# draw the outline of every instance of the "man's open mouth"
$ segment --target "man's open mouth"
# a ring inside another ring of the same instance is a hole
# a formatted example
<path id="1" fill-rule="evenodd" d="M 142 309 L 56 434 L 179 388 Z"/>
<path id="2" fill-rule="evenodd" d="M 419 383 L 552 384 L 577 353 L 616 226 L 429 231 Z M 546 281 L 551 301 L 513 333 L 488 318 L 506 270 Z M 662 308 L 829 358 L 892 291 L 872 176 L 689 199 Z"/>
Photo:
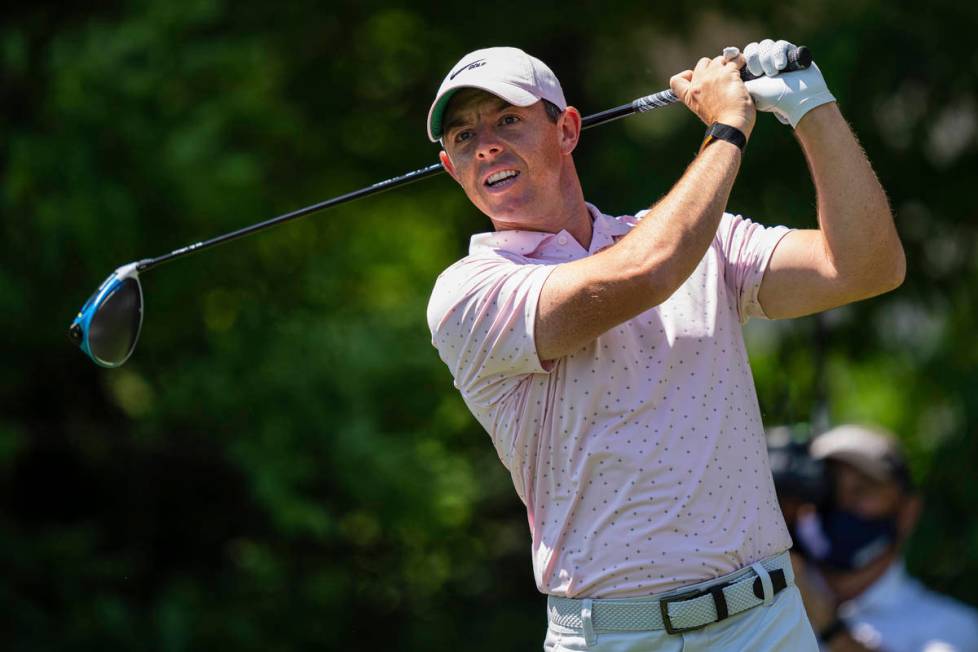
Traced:
<path id="1" fill-rule="evenodd" d="M 507 184 L 507 182 L 517 177 L 520 173 L 515 170 L 504 170 L 495 173 L 489 176 L 484 183 L 489 187 L 499 187 Z"/>

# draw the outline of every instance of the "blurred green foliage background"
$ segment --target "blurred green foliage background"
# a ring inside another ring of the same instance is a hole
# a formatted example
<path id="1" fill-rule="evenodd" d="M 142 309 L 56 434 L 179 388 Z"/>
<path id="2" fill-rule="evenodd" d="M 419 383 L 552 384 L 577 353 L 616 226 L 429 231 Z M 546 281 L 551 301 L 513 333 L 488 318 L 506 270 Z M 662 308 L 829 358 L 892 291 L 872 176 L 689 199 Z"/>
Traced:
<path id="1" fill-rule="evenodd" d="M 424 317 L 427 296 L 439 271 L 465 253 L 469 235 L 490 227 L 445 175 L 160 268 L 145 277 L 146 319 L 139 349 L 121 370 L 98 370 L 67 341 L 64 329 L 90 292 L 116 265 L 173 249 L 436 161 L 436 151 L 423 134 L 427 107 L 444 73 L 465 51 L 491 45 L 516 44 L 552 64 L 571 103 L 591 114 L 667 86 L 669 76 L 728 45 L 774 36 L 809 45 L 890 194 L 909 260 L 908 280 L 896 293 L 813 318 L 746 328 L 765 422 L 874 420 L 900 433 L 929 503 L 910 553 L 910 568 L 933 587 L 978 604 L 978 521 L 973 503 L 978 462 L 978 213 L 972 192 L 978 170 L 978 56 L 973 46 L 976 5 L 941 0 L 921 5 L 862 1 L 642 3 L 444 3 L 158 0 L 8 5 L 0 22 L 0 248 L 0 318 L 4 364 L 0 369 L 0 642 L 4 650 L 537 650 L 545 628 L 544 601 L 532 585 L 525 514 L 486 435 L 469 415 L 431 344 Z M 703 128 L 687 110 L 675 106 L 587 132 L 576 155 L 587 198 L 610 214 L 638 211 L 665 193 L 695 153 Z M 763 222 L 811 226 L 815 199 L 802 156 L 789 130 L 762 114 L 729 208 Z"/>

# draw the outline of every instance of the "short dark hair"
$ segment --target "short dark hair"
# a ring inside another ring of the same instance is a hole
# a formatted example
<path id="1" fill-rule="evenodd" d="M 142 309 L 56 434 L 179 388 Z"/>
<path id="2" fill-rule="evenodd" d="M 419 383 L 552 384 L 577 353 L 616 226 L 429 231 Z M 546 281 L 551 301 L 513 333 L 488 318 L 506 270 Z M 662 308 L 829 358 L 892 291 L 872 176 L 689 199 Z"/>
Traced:
<path id="1" fill-rule="evenodd" d="M 542 99 L 543 104 L 547 115 L 551 122 L 556 123 L 559 117 L 563 111 L 556 105 L 546 99 Z"/>

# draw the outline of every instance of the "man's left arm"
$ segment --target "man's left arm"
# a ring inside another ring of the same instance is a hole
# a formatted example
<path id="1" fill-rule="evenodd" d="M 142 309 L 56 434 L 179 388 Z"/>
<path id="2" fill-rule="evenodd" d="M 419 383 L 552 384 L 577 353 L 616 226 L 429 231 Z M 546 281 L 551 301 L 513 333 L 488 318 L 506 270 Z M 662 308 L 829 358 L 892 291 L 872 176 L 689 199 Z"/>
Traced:
<path id="1" fill-rule="evenodd" d="M 818 230 L 793 230 L 781 240 L 773 252 L 758 293 L 759 304 L 769 318 L 790 318 L 814 313 L 887 292 L 899 286 L 904 279 L 906 262 L 886 196 L 866 156 L 826 86 L 820 70 L 813 64 L 810 70 L 777 74 L 784 67 L 786 42 L 765 41 L 748 45 L 744 53 L 751 72 L 766 76 L 746 84 L 759 110 L 773 112 L 781 121 L 794 127 L 811 171 L 817 197 Z"/>
<path id="2" fill-rule="evenodd" d="M 766 315 L 773 319 L 796 317 L 825 310 L 892 290 L 902 283 L 905 273 L 905 258 L 885 193 L 855 136 L 843 117 L 836 103 L 832 102 L 812 109 L 797 123 L 796 134 L 804 151 L 816 187 L 819 229 L 794 231 L 785 236 L 775 248 L 759 291 L 759 301 Z"/>

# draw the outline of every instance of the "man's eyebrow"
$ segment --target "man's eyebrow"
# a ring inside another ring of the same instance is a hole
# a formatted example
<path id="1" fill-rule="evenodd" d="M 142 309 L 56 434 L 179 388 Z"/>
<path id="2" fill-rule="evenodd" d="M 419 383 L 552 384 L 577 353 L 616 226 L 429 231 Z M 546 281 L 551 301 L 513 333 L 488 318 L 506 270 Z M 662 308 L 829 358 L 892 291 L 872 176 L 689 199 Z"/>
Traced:
<path id="1" fill-rule="evenodd" d="M 459 126 L 464 122 L 461 118 L 457 117 L 457 111 L 453 117 L 447 120 L 443 123 L 442 132 L 446 134 L 453 129 Z"/>
<path id="2" fill-rule="evenodd" d="M 450 130 L 459 126 L 465 123 L 465 121 L 458 111 L 453 111 L 443 123 L 442 132 L 447 134 Z M 492 108 L 497 111 L 501 111 L 514 106 L 501 98 L 495 98 Z"/>

